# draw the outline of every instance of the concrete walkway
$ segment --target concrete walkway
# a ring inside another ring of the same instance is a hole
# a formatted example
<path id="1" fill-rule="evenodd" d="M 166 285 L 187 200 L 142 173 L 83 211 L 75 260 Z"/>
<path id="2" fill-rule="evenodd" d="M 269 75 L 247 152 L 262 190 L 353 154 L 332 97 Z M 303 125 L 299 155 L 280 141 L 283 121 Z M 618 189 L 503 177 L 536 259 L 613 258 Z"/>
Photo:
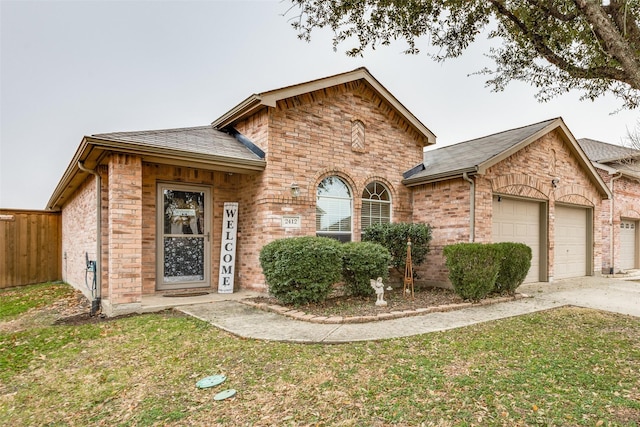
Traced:
<path id="1" fill-rule="evenodd" d="M 517 291 L 531 297 L 483 306 L 475 306 L 454 311 L 433 313 L 389 320 L 365 323 L 321 324 L 292 319 L 275 313 L 263 311 L 243 304 L 235 300 L 216 301 L 177 307 L 180 311 L 210 323 L 219 328 L 244 338 L 301 343 L 338 343 L 395 338 L 446 330 L 499 319 L 531 313 L 567 305 L 579 306 L 640 317 L 640 270 L 638 275 L 622 278 L 588 277 L 562 280 L 551 283 L 538 283 L 523 285 Z"/>

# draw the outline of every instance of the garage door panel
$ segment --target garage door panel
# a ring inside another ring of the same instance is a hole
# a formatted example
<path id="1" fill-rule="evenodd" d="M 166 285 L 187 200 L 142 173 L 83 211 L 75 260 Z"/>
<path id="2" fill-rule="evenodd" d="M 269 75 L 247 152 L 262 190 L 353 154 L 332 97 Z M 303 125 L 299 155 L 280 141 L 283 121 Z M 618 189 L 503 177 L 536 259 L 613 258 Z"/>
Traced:
<path id="1" fill-rule="evenodd" d="M 554 276 L 558 279 L 585 276 L 587 273 L 587 259 L 588 255 L 587 244 L 587 210 L 583 208 L 577 208 L 560 206 L 556 206 L 555 225 Z"/>
<path id="2" fill-rule="evenodd" d="M 532 250 L 532 256 L 531 267 L 524 283 L 540 281 L 540 261 L 540 203 L 517 199 L 513 199 L 501 197 L 500 201 L 494 196 L 493 206 L 492 242 L 515 242 L 527 244 Z"/>
<path id="3" fill-rule="evenodd" d="M 629 269 L 633 269 L 636 267 L 635 262 L 637 254 L 636 253 L 636 235 L 637 221 L 627 221 L 623 220 L 620 224 L 620 253 L 619 258 L 620 268 L 624 270 Z"/>

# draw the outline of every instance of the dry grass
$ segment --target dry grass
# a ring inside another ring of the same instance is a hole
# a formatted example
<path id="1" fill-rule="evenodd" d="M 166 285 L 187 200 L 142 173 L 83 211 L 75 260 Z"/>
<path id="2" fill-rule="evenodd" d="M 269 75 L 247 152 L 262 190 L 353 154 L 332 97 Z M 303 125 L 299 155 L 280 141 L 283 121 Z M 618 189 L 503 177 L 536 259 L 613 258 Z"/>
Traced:
<path id="1" fill-rule="evenodd" d="M 400 339 L 339 345 L 300 345 L 240 339 L 220 331 L 203 322 L 170 311 L 78 325 L 53 324 L 51 304 L 32 308 L 0 323 L 0 425 L 15 426 L 50 425 L 98 425 L 145 426 L 149 425 L 326 426 L 527 426 L 532 425 L 637 426 L 640 420 L 640 319 L 583 309 L 565 308 L 448 331 Z M 228 376 L 226 383 L 212 389 L 197 389 L 196 381 L 214 373 Z M 239 391 L 235 398 L 219 402 L 213 400 L 214 394 L 229 387 Z M 0 304 L 11 304 L 12 299 L 0 292 Z M 68 304 L 59 304 L 58 309 L 69 315 Z M 28 326 L 19 321 L 29 316 Z"/>

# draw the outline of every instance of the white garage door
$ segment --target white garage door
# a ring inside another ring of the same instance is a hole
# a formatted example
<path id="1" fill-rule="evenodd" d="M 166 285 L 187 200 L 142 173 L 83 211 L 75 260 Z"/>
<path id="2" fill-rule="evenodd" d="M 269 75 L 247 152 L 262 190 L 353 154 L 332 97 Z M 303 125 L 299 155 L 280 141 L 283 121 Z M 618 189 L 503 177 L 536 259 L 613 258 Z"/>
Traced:
<path id="1" fill-rule="evenodd" d="M 636 249 L 635 241 L 636 237 L 636 230 L 637 222 L 633 221 L 626 221 L 622 220 L 620 226 L 620 253 L 619 260 L 621 269 L 635 269 Z"/>
<path id="2" fill-rule="evenodd" d="M 523 243 L 532 248 L 532 256 L 531 267 L 528 274 L 525 279 L 525 283 L 540 281 L 540 203 L 502 197 L 499 199 L 497 196 L 493 198 L 492 242 L 512 242 Z"/>
<path id="3" fill-rule="evenodd" d="M 558 279 L 574 277 L 579 277 L 587 275 L 587 257 L 589 252 L 587 249 L 587 209 L 561 206 L 556 206 L 555 212 L 555 245 L 554 268 L 554 277 Z"/>

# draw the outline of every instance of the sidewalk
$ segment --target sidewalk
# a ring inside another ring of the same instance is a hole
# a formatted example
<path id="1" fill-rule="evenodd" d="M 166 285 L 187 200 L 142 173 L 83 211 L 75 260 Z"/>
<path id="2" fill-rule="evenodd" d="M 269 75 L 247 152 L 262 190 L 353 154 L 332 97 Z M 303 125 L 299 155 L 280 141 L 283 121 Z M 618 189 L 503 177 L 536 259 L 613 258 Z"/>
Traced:
<path id="1" fill-rule="evenodd" d="M 475 306 L 454 311 L 433 313 L 415 316 L 365 323 L 321 324 L 292 319 L 275 313 L 264 311 L 230 300 L 202 303 L 179 307 L 180 311 L 210 323 L 219 328 L 244 338 L 301 343 L 339 343 L 396 338 L 446 330 L 494 320 L 546 310 L 567 305 L 579 306 L 640 317 L 640 276 L 623 278 L 589 277 L 562 280 L 551 283 L 537 283 L 522 285 L 517 291 L 531 297 L 483 306 Z"/>

